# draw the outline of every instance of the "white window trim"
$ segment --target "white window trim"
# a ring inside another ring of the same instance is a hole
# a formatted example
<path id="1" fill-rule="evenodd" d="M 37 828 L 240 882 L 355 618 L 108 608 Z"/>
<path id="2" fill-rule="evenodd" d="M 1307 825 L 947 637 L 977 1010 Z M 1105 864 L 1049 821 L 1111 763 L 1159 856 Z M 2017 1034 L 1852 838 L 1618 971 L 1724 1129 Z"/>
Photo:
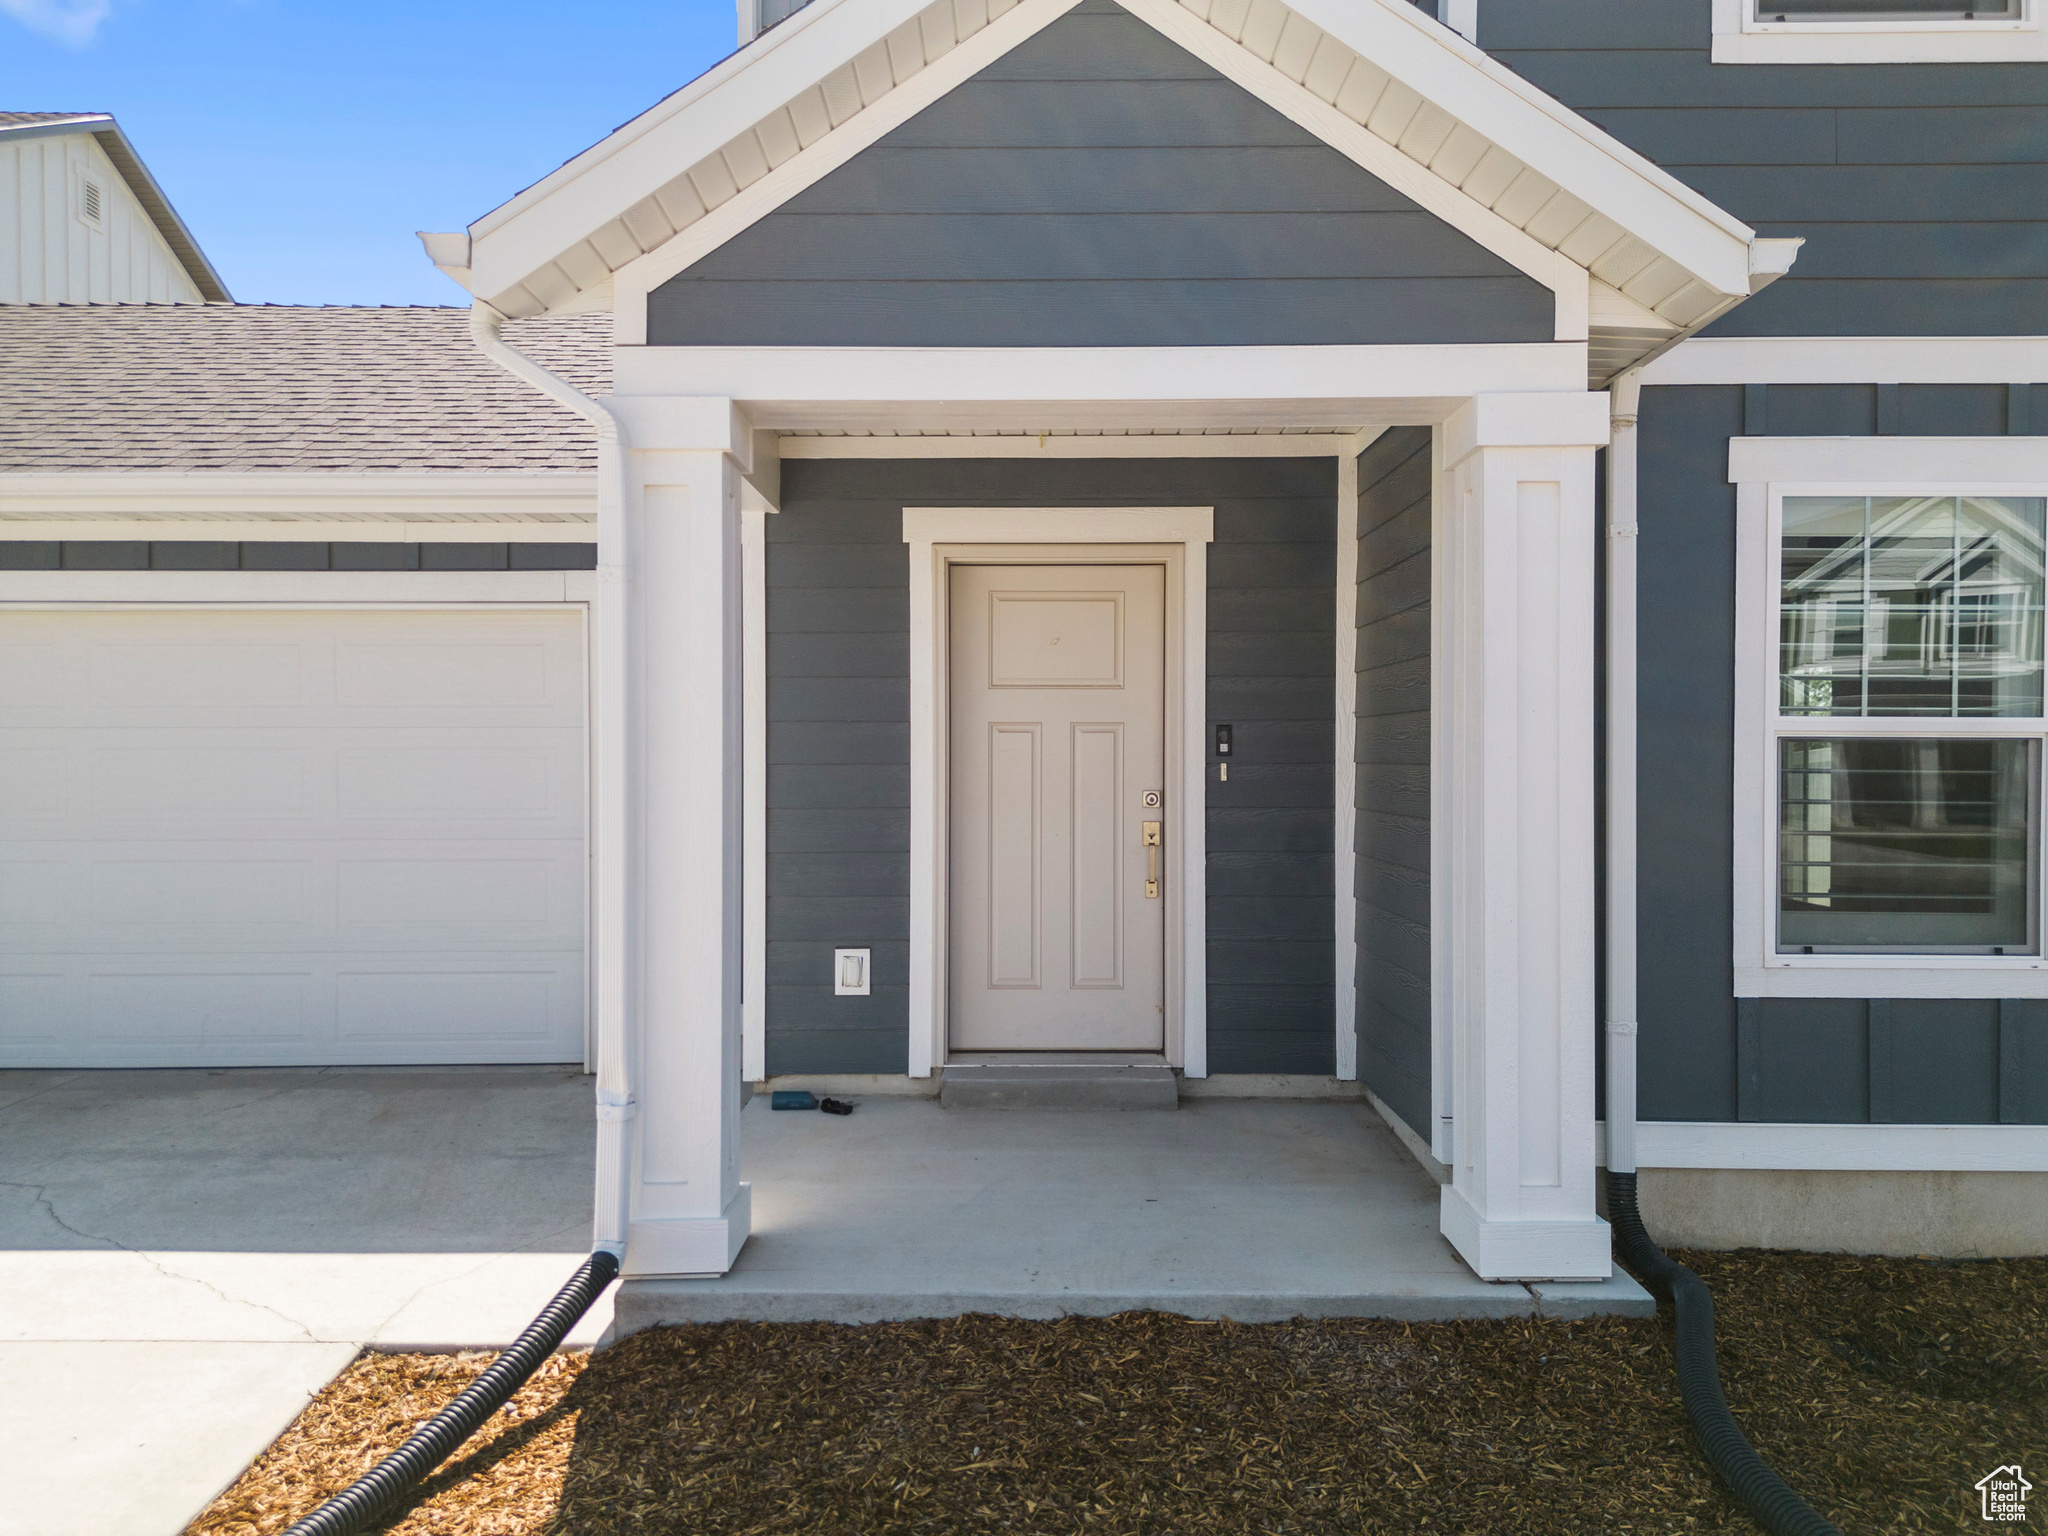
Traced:
<path id="1" fill-rule="evenodd" d="M 1206 656 L 1207 547 L 1214 537 L 1212 507 L 1035 508 L 905 507 L 902 532 L 910 556 L 911 877 L 909 955 L 909 1077 L 929 1077 L 947 1060 L 947 948 L 946 593 L 950 563 L 1081 563 L 1087 559 L 1156 558 L 1167 567 L 1166 777 L 1176 791 L 1167 804 L 1166 1056 L 1187 1078 L 1206 1078 Z"/>
<path id="2" fill-rule="evenodd" d="M 2040 0 L 2027 0 L 2019 20 L 1896 19 L 1877 16 L 1844 20 L 1767 22 L 1756 19 L 1754 0 L 1713 0 L 1711 58 L 1715 64 L 1914 63 L 2027 61 L 2048 60 L 2048 35 L 2041 29 Z"/>
<path id="3" fill-rule="evenodd" d="M 1790 955 L 1775 953 L 1777 829 L 1778 635 L 1777 538 L 1783 499 L 1789 495 L 1923 495 L 2048 496 L 2048 439 L 1781 439 L 1731 439 L 1729 479 L 1737 486 L 1733 891 L 1734 995 L 1769 997 L 1888 997 L 2003 998 L 2048 997 L 2048 955 L 1862 954 Z M 2002 460 L 2025 448 L 2039 468 L 2029 479 L 1928 478 L 1943 466 L 1995 444 Z M 1943 719 L 1925 721 L 1926 734 L 2048 737 L 2048 721 Z M 1846 735 L 1873 733 L 1859 718 L 1805 722 L 1809 732 Z M 2036 847 L 2037 869 L 2048 869 L 2047 850 Z M 1861 456 L 1863 473 L 1852 477 L 1846 466 Z"/>

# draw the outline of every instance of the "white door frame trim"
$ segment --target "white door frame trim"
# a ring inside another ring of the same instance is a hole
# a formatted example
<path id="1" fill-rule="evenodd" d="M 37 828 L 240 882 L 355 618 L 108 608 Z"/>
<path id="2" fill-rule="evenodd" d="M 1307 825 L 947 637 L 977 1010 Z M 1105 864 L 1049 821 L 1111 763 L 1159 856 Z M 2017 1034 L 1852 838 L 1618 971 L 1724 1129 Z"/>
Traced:
<path id="1" fill-rule="evenodd" d="M 1357 619 L 1356 614 L 1359 507 L 1359 454 L 1365 446 L 1362 433 L 1337 460 L 1337 514 L 1335 595 L 1333 815 L 1334 1003 L 1334 1073 L 1341 1082 L 1359 1078 L 1357 1057 L 1356 804 Z"/>
<path id="2" fill-rule="evenodd" d="M 948 568 L 953 563 L 1069 563 L 1157 557 L 1167 566 L 1166 779 L 1179 793 L 1168 802 L 1166 975 L 1167 1057 L 1189 1077 L 1206 1077 L 1206 916 L 1205 907 L 1206 551 L 1214 536 L 1212 507 L 1098 508 L 904 508 L 902 537 L 910 547 L 910 647 L 911 821 L 909 979 L 909 1076 L 927 1077 L 946 1060 L 947 647 L 944 643 Z"/>

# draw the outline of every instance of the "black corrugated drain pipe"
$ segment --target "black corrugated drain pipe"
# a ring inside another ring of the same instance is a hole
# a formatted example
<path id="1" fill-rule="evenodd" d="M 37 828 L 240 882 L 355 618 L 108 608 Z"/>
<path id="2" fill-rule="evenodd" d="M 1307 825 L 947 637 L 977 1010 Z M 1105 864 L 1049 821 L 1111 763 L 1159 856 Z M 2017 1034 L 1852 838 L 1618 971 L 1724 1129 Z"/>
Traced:
<path id="1" fill-rule="evenodd" d="M 283 1536 L 353 1536 L 385 1514 L 505 1403 L 560 1344 L 561 1340 L 618 1275 L 619 1258 L 606 1250 L 594 1252 L 512 1345 L 450 1404 L 414 1432 L 392 1453 L 350 1486 L 289 1526 Z"/>
<path id="2" fill-rule="evenodd" d="M 1682 1401 L 1696 1439 L 1713 1470 L 1758 1523 L 1773 1536 L 1842 1536 L 1840 1529 L 1815 1510 L 1765 1463 L 1731 1416 L 1718 1370 L 1711 1292 L 1696 1273 L 1667 1256 L 1648 1235 L 1638 1211 L 1636 1173 L 1609 1171 L 1606 1176 L 1609 1220 L 1622 1257 L 1659 1296 L 1672 1301 L 1676 1316 L 1676 1365 Z"/>

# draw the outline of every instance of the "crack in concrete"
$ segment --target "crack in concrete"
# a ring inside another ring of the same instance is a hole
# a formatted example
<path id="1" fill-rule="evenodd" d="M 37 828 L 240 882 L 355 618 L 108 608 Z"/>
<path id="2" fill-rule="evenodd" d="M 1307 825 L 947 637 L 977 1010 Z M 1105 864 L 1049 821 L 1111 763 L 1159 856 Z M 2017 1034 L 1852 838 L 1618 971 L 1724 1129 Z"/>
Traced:
<path id="1" fill-rule="evenodd" d="M 32 1200 L 61 1231 L 88 1242 L 104 1244 L 110 1249 L 136 1256 L 165 1279 L 195 1284 L 228 1305 L 247 1307 L 268 1313 L 295 1329 L 309 1342 L 331 1342 L 317 1337 L 305 1323 L 282 1312 L 267 1303 L 231 1295 L 204 1278 L 175 1271 L 150 1253 L 103 1234 L 90 1233 L 76 1227 L 64 1219 L 47 1193 L 47 1185 L 0 1180 L 0 1188 L 28 1191 Z"/>
<path id="2" fill-rule="evenodd" d="M 580 1230 L 582 1224 L 574 1223 L 544 1234 L 516 1247 L 494 1251 L 469 1268 L 455 1273 L 424 1281 L 397 1304 L 366 1336 L 371 1341 L 381 1341 L 384 1331 L 394 1319 L 429 1290 L 467 1278 L 480 1272 L 501 1258 L 533 1251 L 541 1244 L 565 1232 Z"/>

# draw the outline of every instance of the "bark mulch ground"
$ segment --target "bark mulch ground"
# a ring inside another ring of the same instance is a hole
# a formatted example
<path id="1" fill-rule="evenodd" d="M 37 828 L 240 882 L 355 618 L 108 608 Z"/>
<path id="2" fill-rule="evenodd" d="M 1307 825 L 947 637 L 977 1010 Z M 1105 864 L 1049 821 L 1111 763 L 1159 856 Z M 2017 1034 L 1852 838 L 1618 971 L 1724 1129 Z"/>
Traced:
<path id="1" fill-rule="evenodd" d="M 1669 1312 L 1658 1321 L 1204 1324 L 1156 1313 L 1038 1323 L 988 1317 L 870 1326 L 734 1324 L 645 1331 L 596 1356 L 559 1356 L 383 1530 L 414 1536 L 932 1532 L 1361 1533 L 1466 1530 L 1543 1533 L 1754 1531 L 1698 1458 L 1675 1393 Z M 1945 1262 L 1747 1252 L 1682 1254 L 1715 1290 L 1725 1380 L 1736 1416 L 1782 1474 L 1849 1532 L 1982 1530 L 1972 1484 L 2002 1462 L 2048 1468 L 2048 1260 Z M 189 1536 L 269 1536 L 357 1475 L 477 1374 L 491 1357 L 366 1355 L 324 1392 L 286 1434 L 190 1528 Z"/>

